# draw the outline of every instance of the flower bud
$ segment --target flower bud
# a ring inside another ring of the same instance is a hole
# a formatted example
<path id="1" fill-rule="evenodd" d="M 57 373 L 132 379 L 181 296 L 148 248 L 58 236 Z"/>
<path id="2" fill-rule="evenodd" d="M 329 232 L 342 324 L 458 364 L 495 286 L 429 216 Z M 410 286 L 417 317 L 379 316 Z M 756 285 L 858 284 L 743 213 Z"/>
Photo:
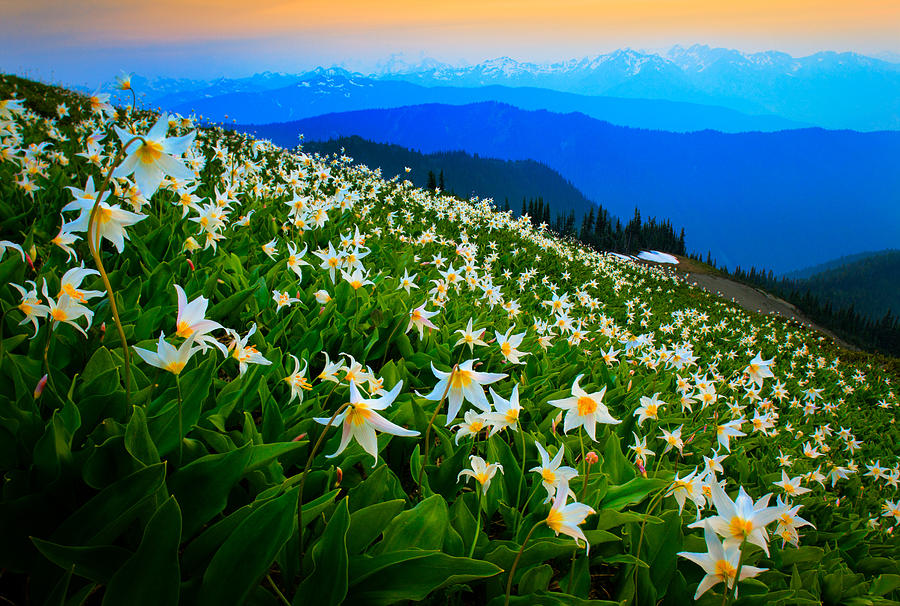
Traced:
<path id="1" fill-rule="evenodd" d="M 303 440 L 307 435 L 305 432 L 301 434 L 292 439 L 292 442 L 295 442 Z"/>
<path id="2" fill-rule="evenodd" d="M 37 400 L 42 394 L 46 386 L 48 379 L 48 375 L 45 373 L 37 383 L 34 392 L 34 399 Z"/>
<path id="3" fill-rule="evenodd" d="M 596 452 L 592 451 L 585 454 L 585 462 L 589 465 L 595 464 L 600 460 Z"/>
<path id="4" fill-rule="evenodd" d="M 341 483 L 343 478 L 343 474 L 342 470 L 340 467 L 336 468 L 336 478 L 335 487 L 339 487 Z"/>

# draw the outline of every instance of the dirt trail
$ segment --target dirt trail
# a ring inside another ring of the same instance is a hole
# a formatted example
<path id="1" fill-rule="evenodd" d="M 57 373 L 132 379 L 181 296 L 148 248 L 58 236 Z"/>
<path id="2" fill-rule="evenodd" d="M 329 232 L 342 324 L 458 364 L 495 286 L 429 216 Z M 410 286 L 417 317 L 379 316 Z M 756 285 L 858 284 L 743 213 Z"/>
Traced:
<path id="1" fill-rule="evenodd" d="M 708 292 L 733 301 L 746 310 L 766 314 L 776 313 L 784 317 L 792 319 L 809 328 L 822 333 L 833 339 L 841 347 L 855 351 L 860 349 L 845 342 L 828 330 L 812 322 L 802 314 L 798 308 L 786 301 L 756 288 L 713 274 L 683 271 L 677 271 L 683 278 Z"/>

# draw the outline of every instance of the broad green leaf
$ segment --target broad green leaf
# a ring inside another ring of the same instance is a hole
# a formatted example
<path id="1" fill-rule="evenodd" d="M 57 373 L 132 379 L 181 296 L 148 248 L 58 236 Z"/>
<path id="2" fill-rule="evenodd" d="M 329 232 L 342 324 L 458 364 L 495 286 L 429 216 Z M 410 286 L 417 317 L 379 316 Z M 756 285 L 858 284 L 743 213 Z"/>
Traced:
<path id="1" fill-rule="evenodd" d="M 132 606 L 145 605 L 149 606 L 177 604 L 179 600 L 180 573 L 179 564 L 179 547 L 181 540 L 181 512 L 174 497 L 170 497 L 156 512 L 145 528 L 143 538 L 136 552 L 131 556 L 111 579 L 104 595 L 103 604 L 113 606 L 120 604 Z"/>
<path id="2" fill-rule="evenodd" d="M 176 472 L 168 480 L 169 489 L 176 498 L 183 509 L 183 533 L 185 537 L 190 537 L 201 527 L 225 508 L 228 496 L 233 486 L 243 475 L 251 456 L 250 445 L 227 453 L 206 455 L 192 462 Z"/>
<path id="3" fill-rule="evenodd" d="M 294 527 L 297 508 L 297 491 L 291 491 L 266 503 L 252 512 L 239 524 L 214 555 L 203 576 L 198 602 L 202 606 L 220 606 L 224 604 L 241 604 L 271 566 L 280 550 L 289 538 Z"/>
<path id="4" fill-rule="evenodd" d="M 160 459 L 155 445 L 148 431 L 146 416 L 143 407 L 133 406 L 132 416 L 126 428 L 125 439 L 125 448 L 135 459 L 146 465 L 151 465 L 159 463 Z"/>
<path id="5" fill-rule="evenodd" d="M 346 497 L 339 504 L 329 520 L 321 537 L 312 548 L 313 570 L 300 586 L 294 600 L 294 605 L 313 604 L 325 606 L 333 606 L 341 603 L 347 594 L 348 586 L 348 551 L 347 546 L 350 516 Z"/>
<path id="6" fill-rule="evenodd" d="M 350 516 L 350 527 L 347 540 L 347 549 L 350 554 L 358 554 L 363 552 L 370 544 L 380 536 L 390 521 L 396 517 L 404 508 L 405 500 L 397 499 L 374 504 L 356 511 Z"/>
<path id="7" fill-rule="evenodd" d="M 131 552 L 121 547 L 109 545 L 91 546 L 70 546 L 58 544 L 32 537 L 32 541 L 43 556 L 66 571 L 74 568 L 74 574 L 105 585 L 127 559 L 131 556 Z"/>
<path id="8" fill-rule="evenodd" d="M 404 550 L 410 548 L 431 549 L 440 550 L 443 546 L 444 540 L 449 522 L 449 510 L 445 500 L 439 495 L 434 495 L 419 503 L 413 508 L 403 512 L 392 520 L 384 531 L 384 538 L 375 548 L 376 553 Z"/>
<path id="9" fill-rule="evenodd" d="M 361 579 L 353 585 L 348 595 L 348 603 L 364 605 L 388 605 L 404 600 L 422 600 L 432 592 L 446 586 L 492 577 L 503 572 L 500 568 L 488 562 L 466 558 L 453 557 L 443 553 L 413 550 L 409 557 L 387 566 L 378 567 L 377 574 L 370 572 L 358 575 L 351 564 L 351 580 Z M 400 555 L 406 552 L 393 552 L 383 556 Z M 422 555 L 417 557 L 416 551 Z"/>
<path id="10" fill-rule="evenodd" d="M 66 544 L 85 545 L 98 545 L 114 541 L 136 517 L 163 484 L 165 476 L 165 463 L 160 463 L 138 470 L 104 489 L 64 521 L 51 537 L 54 542 Z"/>
<path id="11" fill-rule="evenodd" d="M 616 486 L 610 486 L 600 505 L 600 510 L 619 510 L 627 506 L 636 505 L 645 499 L 650 493 L 667 485 L 668 481 L 657 478 L 650 478 L 636 477 L 624 484 Z"/>

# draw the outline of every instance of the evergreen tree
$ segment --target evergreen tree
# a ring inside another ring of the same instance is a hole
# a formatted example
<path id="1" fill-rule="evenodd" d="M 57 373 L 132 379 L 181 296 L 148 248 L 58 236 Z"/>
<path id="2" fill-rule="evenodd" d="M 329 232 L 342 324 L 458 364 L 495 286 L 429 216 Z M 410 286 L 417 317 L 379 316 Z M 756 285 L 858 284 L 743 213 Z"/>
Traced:
<path id="1" fill-rule="evenodd" d="M 433 191 L 437 188 L 436 178 L 433 171 L 429 170 L 428 175 L 428 179 L 426 189 Z"/>

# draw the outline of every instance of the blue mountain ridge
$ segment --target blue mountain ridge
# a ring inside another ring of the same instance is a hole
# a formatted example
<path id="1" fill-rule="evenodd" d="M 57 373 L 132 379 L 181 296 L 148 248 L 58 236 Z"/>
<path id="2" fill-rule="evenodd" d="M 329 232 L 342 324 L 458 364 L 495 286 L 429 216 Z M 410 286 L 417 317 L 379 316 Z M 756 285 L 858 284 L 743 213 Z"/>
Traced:
<path id="1" fill-rule="evenodd" d="M 620 127 L 578 113 L 558 114 L 545 111 L 526 111 L 504 104 L 489 102 L 462 106 L 434 104 L 330 114 L 289 123 L 238 127 L 287 146 L 295 146 L 300 132 L 313 141 L 355 135 L 374 141 L 395 144 L 427 153 L 454 150 L 507 160 L 531 159 L 546 164 L 614 215 L 628 218 L 637 206 L 644 215 L 668 219 L 686 229 L 688 250 L 710 251 L 720 265 L 769 268 L 781 273 L 861 251 L 900 245 L 900 174 L 895 165 L 900 153 L 900 132 L 863 133 L 812 128 L 768 133 L 729 134 L 711 131 L 677 133 Z"/>

